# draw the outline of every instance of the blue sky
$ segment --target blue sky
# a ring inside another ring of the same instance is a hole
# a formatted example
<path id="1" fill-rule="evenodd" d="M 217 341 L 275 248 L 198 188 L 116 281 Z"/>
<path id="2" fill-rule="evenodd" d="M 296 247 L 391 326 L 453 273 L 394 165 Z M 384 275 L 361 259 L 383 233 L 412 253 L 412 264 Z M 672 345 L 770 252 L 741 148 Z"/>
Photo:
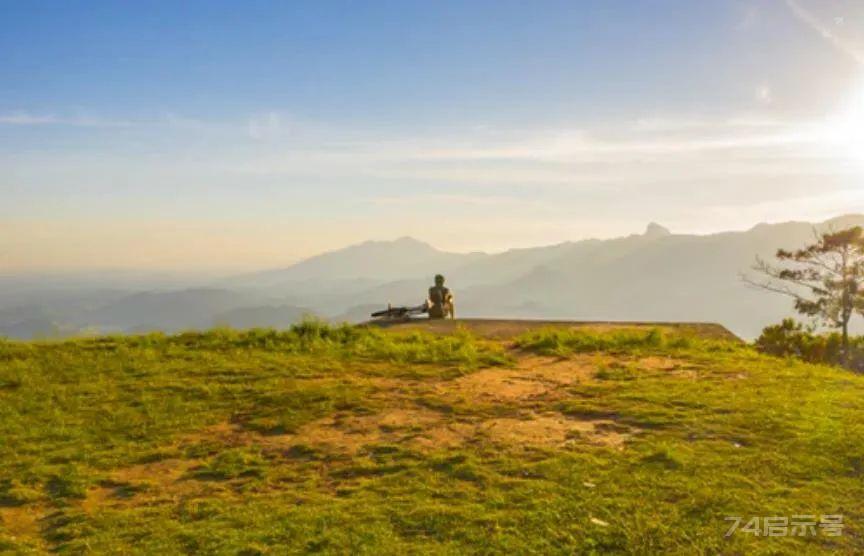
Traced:
<path id="1" fill-rule="evenodd" d="M 699 233 L 747 227 L 761 220 L 820 218 L 864 209 L 861 163 L 864 158 L 864 6 L 850 1 L 779 0 L 536 2 L 53 2 L 0 0 L 0 263 L 14 270 L 52 270 L 99 267 L 217 269 L 270 267 L 359 240 L 413 235 L 452 250 L 499 249 L 639 231 L 655 219 L 678 231 Z"/>

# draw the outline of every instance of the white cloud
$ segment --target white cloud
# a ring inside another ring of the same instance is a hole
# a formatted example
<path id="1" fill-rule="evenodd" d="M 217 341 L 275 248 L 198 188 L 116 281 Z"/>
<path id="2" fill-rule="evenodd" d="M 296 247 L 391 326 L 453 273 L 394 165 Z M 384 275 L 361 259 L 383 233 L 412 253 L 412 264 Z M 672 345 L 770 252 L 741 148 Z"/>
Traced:
<path id="1" fill-rule="evenodd" d="M 21 112 L 14 112 L 0 115 L 0 124 L 25 126 L 40 125 L 55 124 L 59 122 L 56 117 L 48 115 L 37 115 Z"/>
<path id="2" fill-rule="evenodd" d="M 51 114 L 36 114 L 18 111 L 4 114 L 0 114 L 0 125 L 27 126 L 60 126 L 83 127 L 106 128 L 118 128 L 133 127 L 141 124 L 126 120 L 112 120 L 88 117 L 84 116 L 74 117 L 61 117 Z"/>
<path id="3" fill-rule="evenodd" d="M 520 132 L 499 130 L 463 130 L 441 135 L 381 138 L 376 132 L 373 136 L 347 132 L 353 139 L 333 145 L 326 135 L 304 134 L 289 145 L 275 140 L 251 153 L 220 158 L 221 171 L 230 174 L 298 181 L 310 179 L 373 183 L 382 181 L 445 182 L 487 187 L 510 185 L 529 187 L 567 187 L 602 188 L 614 184 L 698 181 L 736 176 L 746 179 L 774 175 L 787 175 L 814 169 L 836 173 L 842 169 L 836 163 L 843 154 L 824 142 L 824 132 L 818 123 L 800 124 L 744 116 L 722 119 L 703 117 L 684 119 L 654 117 L 619 126 L 614 133 L 592 130 L 537 130 Z"/>

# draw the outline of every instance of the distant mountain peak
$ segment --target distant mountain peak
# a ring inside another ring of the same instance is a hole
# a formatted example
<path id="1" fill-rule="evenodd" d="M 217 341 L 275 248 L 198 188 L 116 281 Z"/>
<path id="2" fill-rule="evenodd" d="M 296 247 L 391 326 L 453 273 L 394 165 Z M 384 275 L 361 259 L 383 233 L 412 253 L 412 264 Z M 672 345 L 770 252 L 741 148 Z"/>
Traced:
<path id="1" fill-rule="evenodd" d="M 393 244 L 402 245 L 411 245 L 416 246 L 431 247 L 431 245 L 426 242 L 417 239 L 410 236 L 403 236 L 392 241 Z"/>
<path id="2" fill-rule="evenodd" d="M 385 248 L 392 247 L 412 247 L 434 249 L 431 245 L 425 242 L 409 236 L 403 236 L 392 240 L 367 240 L 360 243 L 354 244 L 342 249 L 330 252 L 336 252 L 343 251 L 347 249 L 351 249 L 373 247 L 381 247 Z"/>
<path id="3" fill-rule="evenodd" d="M 379 240 L 369 240 L 336 250 L 319 254 L 284 268 L 246 275 L 243 279 L 245 284 L 271 284 L 267 287 L 314 280 L 330 281 L 335 280 L 353 280 L 392 281 L 409 277 L 425 276 L 430 277 L 436 273 L 458 268 L 477 260 L 484 255 L 453 253 L 439 250 L 428 243 L 409 236 L 403 236 L 395 239 Z"/>
<path id="4" fill-rule="evenodd" d="M 651 221 L 648 225 L 643 235 L 644 237 L 653 239 L 667 236 L 671 234 L 670 230 L 661 225 Z"/>

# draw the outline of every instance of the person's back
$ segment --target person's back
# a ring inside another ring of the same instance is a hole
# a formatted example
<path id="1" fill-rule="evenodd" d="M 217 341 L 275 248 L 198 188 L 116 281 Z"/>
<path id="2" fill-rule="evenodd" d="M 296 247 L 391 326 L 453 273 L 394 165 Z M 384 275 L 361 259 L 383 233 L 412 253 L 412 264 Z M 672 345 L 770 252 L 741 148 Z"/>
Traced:
<path id="1" fill-rule="evenodd" d="M 428 297 L 428 313 L 430 318 L 435 319 L 440 319 L 449 316 L 453 319 L 455 311 L 454 312 L 453 296 L 449 289 L 444 286 L 444 277 L 440 275 L 436 275 L 435 280 L 435 285 L 429 288 Z"/>

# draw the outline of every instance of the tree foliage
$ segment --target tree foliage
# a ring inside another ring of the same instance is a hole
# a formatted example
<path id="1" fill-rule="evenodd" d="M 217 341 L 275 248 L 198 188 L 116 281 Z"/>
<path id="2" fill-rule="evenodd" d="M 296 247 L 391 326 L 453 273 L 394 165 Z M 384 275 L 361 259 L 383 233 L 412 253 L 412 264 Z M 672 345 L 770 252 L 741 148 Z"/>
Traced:
<path id="1" fill-rule="evenodd" d="M 745 277 L 745 281 L 760 288 L 790 296 L 794 299 L 795 308 L 799 313 L 813 318 L 826 326 L 841 330 L 841 359 L 848 353 L 848 325 L 853 313 L 864 313 L 864 287 L 864 230 L 858 226 L 847 229 L 816 234 L 814 243 L 797 250 L 779 249 L 776 254 L 779 264 L 773 265 L 758 257 L 754 269 L 767 278 L 759 282 Z"/>

